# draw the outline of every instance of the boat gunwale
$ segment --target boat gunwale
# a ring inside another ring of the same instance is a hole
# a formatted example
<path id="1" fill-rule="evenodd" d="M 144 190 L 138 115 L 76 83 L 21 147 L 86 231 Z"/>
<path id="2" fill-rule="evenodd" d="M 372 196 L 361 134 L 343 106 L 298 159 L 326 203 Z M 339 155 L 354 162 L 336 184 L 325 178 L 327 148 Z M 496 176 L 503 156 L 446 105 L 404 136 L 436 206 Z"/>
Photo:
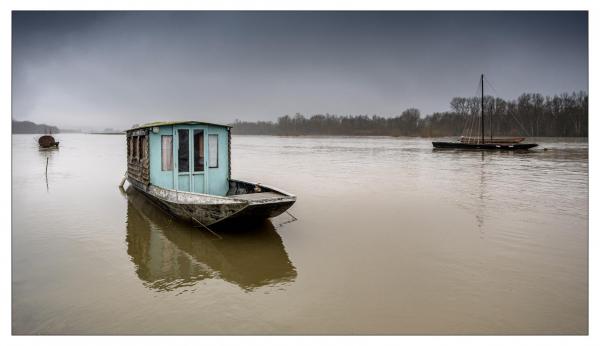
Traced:
<path id="1" fill-rule="evenodd" d="M 224 204 L 228 204 L 237 202 L 244 204 L 257 204 L 281 202 L 292 201 L 296 201 L 296 196 L 288 193 L 284 191 L 267 185 L 234 179 L 229 179 L 232 181 L 243 183 L 251 184 L 269 189 L 276 193 L 281 194 L 281 197 L 263 200 L 253 201 L 249 201 L 245 199 L 235 198 L 236 195 L 228 196 L 223 196 L 186 191 L 182 191 L 161 187 L 151 184 L 148 187 L 145 192 L 154 195 L 156 198 L 163 199 L 167 202 L 181 204 L 219 204 L 220 201 Z M 201 197 L 215 199 L 216 201 L 212 203 L 203 202 L 201 203 L 186 203 L 186 201 L 175 200 L 167 199 L 162 196 L 158 196 L 150 191 L 150 186 L 154 189 L 163 190 L 169 193 L 175 194 L 176 196 L 183 195 L 194 197 Z"/>
<path id="2" fill-rule="evenodd" d="M 244 183 L 249 184 L 253 184 L 259 187 L 264 187 L 273 191 L 284 195 L 288 197 L 296 198 L 296 195 L 272 186 L 260 183 L 253 182 L 249 181 L 245 181 L 237 179 L 229 179 L 230 181 Z M 236 195 L 231 195 L 234 196 Z"/>
<path id="3" fill-rule="evenodd" d="M 209 226 L 235 218 L 235 216 L 240 214 L 249 208 L 262 207 L 275 207 L 279 205 L 290 204 L 290 206 L 296 202 L 296 196 L 291 196 L 283 195 L 282 198 L 266 200 L 261 200 L 253 202 L 248 200 L 236 199 L 219 196 L 203 194 L 191 192 L 181 192 L 170 189 L 166 189 L 152 185 L 151 186 L 159 189 L 168 190 L 178 194 L 182 193 L 200 196 L 216 197 L 222 200 L 223 203 L 187 203 L 184 201 L 175 201 L 163 198 L 157 195 L 148 189 L 144 189 L 136 184 L 131 184 L 132 187 L 147 195 L 151 199 L 156 199 L 159 204 L 163 204 L 167 210 L 168 213 L 177 215 L 177 213 L 173 212 L 169 205 L 172 204 L 194 206 L 194 205 L 199 206 L 211 204 L 217 205 L 230 204 L 240 205 L 240 208 L 231 214 L 222 217 L 218 219 L 202 225 Z M 192 218 L 195 222 L 199 222 L 197 220 Z"/>
<path id="4" fill-rule="evenodd" d="M 450 142 L 431 142 L 435 149 L 451 149 L 492 150 L 528 150 L 539 145 L 536 143 L 503 143 L 505 144 L 497 143 L 472 143 Z"/>

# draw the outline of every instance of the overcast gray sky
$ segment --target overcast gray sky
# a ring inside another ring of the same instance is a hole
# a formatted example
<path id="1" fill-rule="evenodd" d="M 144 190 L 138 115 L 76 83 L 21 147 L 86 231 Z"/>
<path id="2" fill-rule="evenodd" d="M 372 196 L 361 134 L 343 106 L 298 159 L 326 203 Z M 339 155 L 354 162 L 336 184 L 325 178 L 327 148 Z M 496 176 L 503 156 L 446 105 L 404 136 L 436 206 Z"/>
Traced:
<path id="1" fill-rule="evenodd" d="M 191 119 L 227 123 L 236 120 L 273 120 L 286 114 L 375 114 L 388 117 L 398 115 L 407 107 L 419 108 L 423 115 L 447 109 L 452 96 L 474 96 L 480 73 L 485 73 L 495 88 L 493 95 L 513 99 L 523 92 L 539 92 L 545 95 L 583 90 L 588 91 L 588 12 L 13 12 L 13 119 L 56 125 L 62 128 L 127 128 L 133 124 L 157 120 Z"/>

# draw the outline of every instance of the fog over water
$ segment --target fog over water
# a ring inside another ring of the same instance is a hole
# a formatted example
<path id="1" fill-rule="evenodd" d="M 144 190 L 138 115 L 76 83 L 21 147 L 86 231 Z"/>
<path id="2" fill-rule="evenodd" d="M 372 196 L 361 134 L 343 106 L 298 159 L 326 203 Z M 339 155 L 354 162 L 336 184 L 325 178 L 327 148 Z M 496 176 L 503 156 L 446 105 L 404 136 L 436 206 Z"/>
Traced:
<path id="1" fill-rule="evenodd" d="M 64 128 L 127 128 L 133 124 L 155 120 L 194 119 L 224 123 L 240 120 L 273 120 L 280 116 L 299 112 L 308 115 L 319 113 L 398 115 L 406 108 L 417 107 L 424 114 L 446 110 L 452 96 L 474 96 L 479 75 L 484 72 L 494 84 L 496 96 L 513 99 L 523 92 L 537 92 L 546 95 L 587 89 L 588 59 L 587 12 L 85 12 L 18 12 L 13 12 L 13 118 L 55 125 Z"/>

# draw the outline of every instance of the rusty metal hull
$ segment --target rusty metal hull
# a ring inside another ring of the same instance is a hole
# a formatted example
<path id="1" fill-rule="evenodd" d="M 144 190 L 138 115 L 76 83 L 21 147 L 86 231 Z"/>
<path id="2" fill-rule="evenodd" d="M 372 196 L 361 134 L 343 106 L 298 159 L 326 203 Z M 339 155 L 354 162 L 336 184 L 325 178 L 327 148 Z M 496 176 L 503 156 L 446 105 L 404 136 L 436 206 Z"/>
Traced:
<path id="1" fill-rule="evenodd" d="M 143 193 L 166 211 L 182 220 L 207 226 L 227 221 L 259 220 L 274 217 L 284 212 L 295 203 L 296 197 L 283 191 L 257 184 L 239 181 L 232 182 L 256 187 L 254 191 L 226 196 L 219 196 L 188 192 L 177 191 L 158 187 L 151 185 L 146 186 L 133 179 L 128 178 L 130 184 Z"/>

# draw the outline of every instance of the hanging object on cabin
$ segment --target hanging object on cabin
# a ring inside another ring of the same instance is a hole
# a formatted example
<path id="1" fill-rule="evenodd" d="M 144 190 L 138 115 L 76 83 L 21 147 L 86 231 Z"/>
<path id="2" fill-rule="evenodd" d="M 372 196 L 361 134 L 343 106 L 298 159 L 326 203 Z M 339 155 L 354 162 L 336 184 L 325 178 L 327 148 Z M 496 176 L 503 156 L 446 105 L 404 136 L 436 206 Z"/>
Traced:
<path id="1" fill-rule="evenodd" d="M 485 138 L 485 127 L 484 104 L 484 76 L 482 73 L 481 78 L 481 99 L 480 136 L 461 136 L 457 142 L 432 142 L 434 148 L 441 149 L 476 149 L 499 150 L 526 150 L 538 146 L 538 144 L 532 143 L 521 143 L 526 139 L 523 137 L 493 137 L 492 132 L 492 118 L 489 114 L 490 130 L 489 138 Z M 472 127 L 469 132 L 470 134 L 472 131 Z M 478 131 L 475 128 L 475 133 Z M 471 124 L 474 125 L 475 121 Z"/>
<path id="2" fill-rule="evenodd" d="M 59 142 L 55 141 L 54 137 L 50 135 L 43 135 L 38 139 L 38 143 L 40 147 L 45 149 L 50 148 L 58 148 L 59 144 Z"/>

